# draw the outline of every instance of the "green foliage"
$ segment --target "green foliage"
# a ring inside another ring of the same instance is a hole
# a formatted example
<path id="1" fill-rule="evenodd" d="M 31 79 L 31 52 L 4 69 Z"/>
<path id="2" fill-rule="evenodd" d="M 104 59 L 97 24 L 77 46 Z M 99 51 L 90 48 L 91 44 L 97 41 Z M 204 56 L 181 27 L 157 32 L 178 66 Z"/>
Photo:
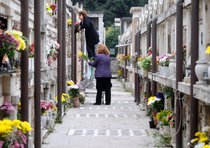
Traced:
<path id="1" fill-rule="evenodd" d="M 108 28 L 106 32 L 106 44 L 109 49 L 111 48 L 115 48 L 115 47 L 118 43 L 118 36 L 120 32 L 119 33 L 119 28 L 117 27 L 112 26 Z"/>
<path id="2" fill-rule="evenodd" d="M 164 96 L 167 100 L 168 99 L 174 98 L 174 95 L 173 88 L 172 88 L 165 86 L 163 89 Z"/>
<path id="3" fill-rule="evenodd" d="M 107 27 L 114 23 L 114 18 L 118 17 L 119 18 L 123 17 L 127 17 L 131 15 L 129 12 L 130 8 L 134 6 L 140 7 L 138 6 L 144 6 L 147 2 L 148 4 L 148 0 L 82 0 L 73 0 L 71 1 L 75 4 L 77 2 L 83 2 L 84 6 L 84 10 L 85 9 L 89 11 L 103 11 L 104 13 L 104 18 L 105 26 Z"/>
<path id="4" fill-rule="evenodd" d="M 157 118 L 161 123 L 161 125 L 165 126 L 169 126 L 170 124 L 169 116 L 170 116 L 172 112 L 169 110 L 162 110 L 161 112 L 157 113 Z"/>
<path id="5" fill-rule="evenodd" d="M 150 70 L 151 64 L 151 58 L 149 57 L 144 58 L 141 62 L 141 67 L 144 69 L 142 70 L 149 71 Z"/>

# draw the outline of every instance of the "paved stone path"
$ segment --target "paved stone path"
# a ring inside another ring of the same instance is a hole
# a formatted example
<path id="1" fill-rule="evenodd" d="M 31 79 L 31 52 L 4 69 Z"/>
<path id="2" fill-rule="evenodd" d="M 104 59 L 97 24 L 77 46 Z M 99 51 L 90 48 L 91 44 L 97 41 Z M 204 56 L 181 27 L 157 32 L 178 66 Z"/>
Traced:
<path id="1" fill-rule="evenodd" d="M 63 124 L 57 124 L 55 127 L 55 131 L 48 136 L 44 141 L 43 148 L 154 148 L 153 144 L 152 131 L 149 127 L 148 123 L 149 119 L 145 115 L 145 111 L 140 111 L 139 107 L 134 103 L 134 99 L 129 92 L 125 92 L 120 82 L 116 80 L 112 80 L 113 85 L 112 92 L 112 102 L 110 106 L 104 105 L 100 105 L 96 106 L 92 105 L 95 101 L 96 91 L 95 89 L 87 90 L 86 100 L 85 104 L 78 108 L 73 108 L 68 110 L 66 115 L 63 120 Z"/>

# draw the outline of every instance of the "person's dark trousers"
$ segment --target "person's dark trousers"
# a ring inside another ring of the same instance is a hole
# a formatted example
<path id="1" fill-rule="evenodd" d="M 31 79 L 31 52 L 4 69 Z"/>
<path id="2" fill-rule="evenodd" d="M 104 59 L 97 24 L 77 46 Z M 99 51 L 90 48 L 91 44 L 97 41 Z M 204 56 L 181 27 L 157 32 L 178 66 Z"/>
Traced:
<path id="1" fill-rule="evenodd" d="M 87 46 L 86 49 L 87 47 L 88 58 L 90 59 L 95 57 L 95 45 L 85 45 Z"/>
<path id="2" fill-rule="evenodd" d="M 111 89 L 112 85 L 111 82 L 111 78 L 96 78 L 96 87 L 97 91 L 96 100 L 96 104 L 101 104 L 102 95 L 102 91 L 105 91 L 106 98 L 105 100 L 107 105 L 111 104 Z"/>

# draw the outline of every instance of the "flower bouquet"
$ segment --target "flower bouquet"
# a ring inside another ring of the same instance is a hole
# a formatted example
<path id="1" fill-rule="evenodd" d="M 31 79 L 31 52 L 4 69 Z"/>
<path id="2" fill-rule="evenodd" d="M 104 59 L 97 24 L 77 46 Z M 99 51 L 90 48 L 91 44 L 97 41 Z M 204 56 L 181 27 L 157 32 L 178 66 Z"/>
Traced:
<path id="1" fill-rule="evenodd" d="M 14 56 L 16 51 L 20 52 L 25 50 L 26 49 L 28 45 L 28 41 L 26 37 L 24 36 L 23 36 L 22 32 L 14 30 L 9 30 L 11 31 L 7 31 L 4 33 L 0 34 L 0 66 L 6 67 L 7 70 L 12 69 L 13 66 L 10 60 L 8 59 L 13 59 Z"/>
<path id="2" fill-rule="evenodd" d="M 208 44 L 206 49 L 205 52 L 208 56 L 210 53 L 210 44 Z"/>
<path id="3" fill-rule="evenodd" d="M 152 56 L 150 56 L 152 55 L 148 56 L 142 59 L 140 63 L 141 68 L 145 71 L 149 71 L 151 67 L 151 64 Z"/>
<path id="4" fill-rule="evenodd" d="M 170 62 L 170 58 L 171 59 L 175 56 L 173 56 L 170 54 L 166 54 L 164 55 L 159 57 L 159 65 L 163 66 L 168 67 Z"/>
<path id="5" fill-rule="evenodd" d="M 162 111 L 157 113 L 157 119 L 160 123 L 160 126 L 169 126 L 170 125 L 170 121 L 169 116 L 170 116 L 172 112 L 169 110 L 162 110 Z"/>
<path id="6" fill-rule="evenodd" d="M 88 56 L 84 54 L 84 53 L 80 51 L 78 55 L 79 59 L 81 60 L 88 61 Z"/>
<path id="7" fill-rule="evenodd" d="M 210 140 L 208 136 L 209 127 L 207 126 L 208 127 L 204 127 L 202 131 L 203 132 L 196 132 L 195 134 L 195 138 L 191 140 L 191 142 L 189 144 L 194 146 L 194 148 L 210 148 Z"/>
<path id="8" fill-rule="evenodd" d="M 72 19 L 70 18 L 68 19 L 67 20 L 67 26 L 71 26 L 72 24 Z"/>
<path id="9" fill-rule="evenodd" d="M 32 129 L 29 123 L 25 121 L 23 122 L 19 120 L 1 120 L 0 123 L 0 147 L 3 148 L 10 148 L 8 147 L 15 148 L 19 148 L 19 147 L 23 148 L 27 141 L 27 139 L 26 135 L 29 131 L 33 130 Z"/>
<path id="10" fill-rule="evenodd" d="M 56 13 L 57 8 L 56 4 L 51 3 L 47 3 L 46 6 L 46 10 L 48 15 L 51 16 L 55 15 Z"/>
<path id="11" fill-rule="evenodd" d="M 68 90 L 69 96 L 73 99 L 73 103 L 74 107 L 79 107 L 80 103 L 79 99 L 80 95 L 80 93 L 78 85 L 71 85 L 70 88 L 69 92 Z"/>
<path id="12" fill-rule="evenodd" d="M 153 124 L 157 125 L 157 121 L 156 116 L 158 112 L 159 112 L 164 108 L 161 98 L 159 98 L 155 96 L 152 96 L 148 98 L 147 105 L 148 113 L 151 118 L 151 120 L 155 123 Z"/>
<path id="13" fill-rule="evenodd" d="M 50 66 L 53 62 L 54 61 L 56 61 L 57 60 L 58 50 L 60 47 L 60 46 L 57 42 L 51 41 L 50 43 L 50 47 L 48 51 L 47 57 L 48 61 L 48 65 Z"/>
<path id="14" fill-rule="evenodd" d="M 9 116 L 15 112 L 15 107 L 8 101 L 4 101 L 2 105 L 0 107 L 0 119 L 8 118 Z"/>

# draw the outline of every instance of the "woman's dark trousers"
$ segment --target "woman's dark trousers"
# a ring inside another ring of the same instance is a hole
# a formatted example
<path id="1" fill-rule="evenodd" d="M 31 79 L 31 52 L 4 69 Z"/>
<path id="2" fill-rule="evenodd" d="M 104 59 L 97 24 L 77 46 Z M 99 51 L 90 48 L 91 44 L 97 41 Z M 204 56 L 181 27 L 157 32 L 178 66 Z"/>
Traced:
<path id="1" fill-rule="evenodd" d="M 112 85 L 111 82 L 111 78 L 96 78 L 96 87 L 97 91 L 96 100 L 96 104 L 101 104 L 102 95 L 102 91 L 105 91 L 105 101 L 107 105 L 111 104 L 111 89 Z"/>

